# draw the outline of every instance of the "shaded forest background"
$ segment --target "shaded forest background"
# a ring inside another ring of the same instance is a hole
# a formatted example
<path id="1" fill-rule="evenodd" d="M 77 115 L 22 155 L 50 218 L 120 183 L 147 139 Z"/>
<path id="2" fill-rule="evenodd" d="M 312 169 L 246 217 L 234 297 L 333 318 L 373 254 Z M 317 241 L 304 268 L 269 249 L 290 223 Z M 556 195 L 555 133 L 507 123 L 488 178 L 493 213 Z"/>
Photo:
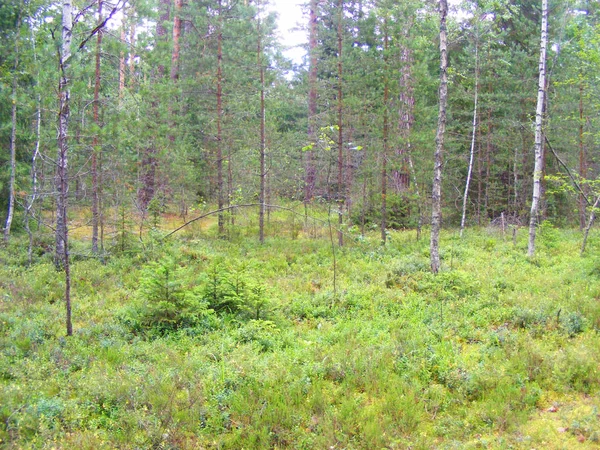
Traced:
<path id="1" fill-rule="evenodd" d="M 417 228 L 428 221 L 437 113 L 439 66 L 437 2 L 427 1 L 307 1 L 304 18 L 297 18 L 310 36 L 303 65 L 286 60 L 277 36 L 275 15 L 267 13 L 267 0 L 184 1 L 180 0 L 73 1 L 73 52 L 70 61 L 69 192 L 69 204 L 82 212 L 92 227 L 94 251 L 118 245 L 118 231 L 124 220 L 150 226 L 152 218 L 167 212 L 190 218 L 195 212 L 241 204 L 306 204 L 306 209 L 324 207 L 339 215 L 342 227 L 379 228 L 384 218 L 387 229 Z M 500 218 L 516 225 L 527 223 L 533 178 L 533 143 L 538 74 L 540 1 L 480 0 L 451 5 L 449 20 L 449 112 L 443 171 L 443 214 L 445 226 L 459 226 L 472 144 L 473 172 L 466 204 L 466 225 L 485 225 Z M 9 0 L 0 5 L 0 146 L 0 207 L 7 212 L 13 189 L 16 208 L 13 226 L 51 234 L 56 198 L 57 101 L 62 13 L 59 2 L 40 0 Z M 550 38 L 545 116 L 544 168 L 542 216 L 561 226 L 585 225 L 586 210 L 595 202 L 598 134 L 599 5 L 598 1 L 550 1 Z M 219 234 L 226 235 L 235 227 L 235 213 L 219 214 Z M 472 120 L 476 91 L 478 99 L 475 127 Z M 16 156 L 12 171 L 11 148 Z"/>

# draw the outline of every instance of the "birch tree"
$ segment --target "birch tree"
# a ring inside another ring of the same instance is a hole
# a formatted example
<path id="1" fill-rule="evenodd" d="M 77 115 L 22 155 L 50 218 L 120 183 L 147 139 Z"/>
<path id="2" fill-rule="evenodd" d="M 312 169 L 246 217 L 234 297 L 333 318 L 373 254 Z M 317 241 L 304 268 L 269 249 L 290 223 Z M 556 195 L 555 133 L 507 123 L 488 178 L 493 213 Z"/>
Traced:
<path id="1" fill-rule="evenodd" d="M 62 42 L 59 54 L 59 76 L 58 97 L 59 101 L 58 116 L 58 150 L 56 162 L 55 184 L 56 192 L 56 237 L 55 264 L 59 269 L 63 269 L 65 274 L 66 331 L 68 336 L 72 335 L 70 284 L 70 269 L 69 264 L 68 241 L 67 213 L 68 209 L 68 134 L 70 111 L 70 85 L 69 74 L 71 53 L 72 31 L 73 22 L 72 17 L 72 5 L 71 0 L 63 0 L 62 11 Z"/>
<path id="2" fill-rule="evenodd" d="M 472 176 L 475 152 L 476 137 L 478 120 L 478 106 L 479 84 L 479 20 L 477 17 L 475 20 L 475 75 L 474 98 L 474 102 L 472 126 L 472 131 L 468 169 L 463 198 L 462 213 L 460 229 L 460 237 L 462 237 L 465 226 L 469 189 Z"/>
<path id="3" fill-rule="evenodd" d="M 9 200 L 7 216 L 4 231 L 4 241 L 8 242 L 14 214 L 15 200 L 16 168 L 16 144 L 17 112 L 17 89 L 18 85 L 17 78 L 17 72 L 19 61 L 19 31 L 21 23 L 21 11 L 19 10 L 17 17 L 16 32 L 14 54 L 15 52 L 12 78 L 11 113 L 11 126 L 10 149 L 10 170 L 9 193 Z"/>
<path id="4" fill-rule="evenodd" d="M 539 66 L 539 74 L 538 91 L 535 124 L 535 161 L 533 179 L 533 192 L 530 216 L 528 251 L 528 256 L 533 256 L 535 252 L 535 242 L 539 208 L 541 197 L 543 162 L 543 129 L 542 131 L 543 119 L 544 101 L 546 93 L 546 59 L 548 39 L 548 0 L 542 0 L 542 17 Z"/>
<path id="5" fill-rule="evenodd" d="M 446 123 L 446 114 L 448 85 L 447 68 L 448 64 L 447 45 L 447 25 L 446 25 L 448 9 L 447 0 L 440 0 L 439 6 L 440 20 L 440 30 L 439 34 L 440 46 L 440 75 L 438 123 L 436 137 L 436 147 L 434 155 L 434 173 L 432 191 L 432 217 L 431 228 L 430 251 L 431 269 L 433 273 L 438 273 L 440 267 L 439 244 L 439 238 L 442 218 L 441 215 L 441 193 L 442 171 L 444 142 Z"/>

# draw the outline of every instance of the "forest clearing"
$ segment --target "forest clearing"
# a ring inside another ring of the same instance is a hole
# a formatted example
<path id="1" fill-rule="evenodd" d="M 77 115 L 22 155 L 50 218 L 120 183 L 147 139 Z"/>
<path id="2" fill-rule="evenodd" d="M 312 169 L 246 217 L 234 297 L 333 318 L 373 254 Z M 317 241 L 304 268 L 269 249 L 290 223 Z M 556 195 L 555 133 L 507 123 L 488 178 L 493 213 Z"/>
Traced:
<path id="1" fill-rule="evenodd" d="M 0 251 L 0 340 L 1 440 L 3 448 L 178 448 L 324 448 L 372 449 L 387 448 L 593 449 L 599 446 L 600 320 L 600 236 L 592 234 L 586 255 L 580 257 L 581 233 L 545 226 L 539 234 L 538 255 L 533 259 L 526 257 L 527 230 L 520 230 L 515 241 L 499 228 L 469 229 L 461 239 L 457 232 L 442 232 L 442 269 L 436 276 L 430 272 L 428 241 L 416 239 L 415 231 L 391 232 L 385 248 L 374 231 L 363 238 L 349 231 L 346 247 L 335 249 L 336 286 L 334 291 L 334 257 L 327 227 L 310 227 L 319 237 L 304 236 L 288 212 L 271 212 L 270 236 L 262 246 L 256 239 L 258 218 L 254 212 L 240 213 L 238 233 L 225 241 L 217 238 L 217 223 L 205 230 L 191 225 L 163 242 L 164 228 L 145 234 L 143 247 L 133 230 L 124 252 L 120 252 L 118 235 L 114 234 L 114 253 L 105 263 L 85 255 L 90 241 L 73 240 L 73 336 L 64 339 L 63 280 L 56 276 L 51 253 L 35 255 L 34 265 L 27 267 L 26 242 L 18 237 Z M 173 219 L 162 225 L 173 228 Z"/>
<path id="2" fill-rule="evenodd" d="M 0 246 L 0 449 L 46 449 L 596 449 L 600 447 L 600 236 L 594 225 L 600 204 L 600 0 L 1 0 L 0 5 L 0 206 L 3 236 Z"/>

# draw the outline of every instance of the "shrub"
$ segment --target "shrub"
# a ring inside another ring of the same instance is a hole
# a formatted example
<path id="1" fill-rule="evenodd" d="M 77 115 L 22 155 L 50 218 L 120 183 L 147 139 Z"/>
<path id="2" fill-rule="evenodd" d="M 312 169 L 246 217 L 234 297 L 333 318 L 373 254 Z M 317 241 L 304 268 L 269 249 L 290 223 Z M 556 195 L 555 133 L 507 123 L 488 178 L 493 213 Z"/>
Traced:
<path id="1" fill-rule="evenodd" d="M 136 294 L 140 303 L 135 309 L 133 317 L 129 316 L 128 321 L 133 328 L 142 330 L 151 329 L 161 334 L 183 328 L 196 326 L 205 318 L 212 313 L 197 286 L 185 286 L 183 281 L 185 277 L 185 269 L 176 266 L 172 259 L 165 259 L 156 263 L 149 264 L 143 271 L 140 280 L 140 286 Z"/>

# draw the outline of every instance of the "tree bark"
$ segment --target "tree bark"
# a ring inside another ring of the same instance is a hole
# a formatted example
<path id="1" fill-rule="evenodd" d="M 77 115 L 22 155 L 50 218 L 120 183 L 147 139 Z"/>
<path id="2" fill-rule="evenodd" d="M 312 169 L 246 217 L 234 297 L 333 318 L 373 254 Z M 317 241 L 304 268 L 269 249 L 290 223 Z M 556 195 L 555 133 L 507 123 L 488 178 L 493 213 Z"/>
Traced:
<path id="1" fill-rule="evenodd" d="M 122 46 L 123 46 L 119 56 L 119 90 L 118 92 L 119 106 L 121 106 L 124 94 L 125 88 L 125 74 L 126 66 L 124 46 L 126 42 L 125 19 L 123 19 L 120 32 L 120 42 Z M 122 12 L 125 14 L 125 11 Z"/>
<path id="2" fill-rule="evenodd" d="M 41 132 L 41 95 L 38 95 L 37 101 L 36 120 L 36 139 L 33 154 L 31 160 L 31 174 L 32 192 L 28 200 L 25 210 L 25 228 L 27 232 L 29 240 L 28 247 L 28 264 L 32 265 L 33 241 L 33 234 L 30 227 L 30 221 L 31 211 L 38 195 L 37 186 L 37 159 L 39 155 Z"/>
<path id="3" fill-rule="evenodd" d="M 591 209 L 589 219 L 586 227 L 585 227 L 582 244 L 581 250 L 580 254 L 583 255 L 585 251 L 589 232 L 594 223 L 596 216 L 596 211 L 600 202 L 600 195 L 596 200 Z"/>
<path id="4" fill-rule="evenodd" d="M 406 25 L 406 29 L 404 36 L 406 41 L 400 50 L 400 79 L 401 89 L 399 97 L 400 102 L 399 119 L 400 144 L 396 152 L 397 162 L 400 166 L 400 169 L 396 168 L 392 171 L 392 181 L 395 192 L 399 194 L 407 190 L 410 186 L 411 144 L 411 132 L 414 119 L 414 93 L 412 77 L 412 51 L 408 45 L 408 41 L 410 37 L 410 31 L 413 23 L 411 19 Z"/>
<path id="5" fill-rule="evenodd" d="M 317 108 L 317 47 L 317 14 L 318 0 L 311 0 L 310 7 L 309 55 L 310 60 L 309 73 L 308 121 L 308 137 L 310 148 L 306 151 L 305 158 L 305 191 L 304 196 L 305 210 L 314 197 L 316 178 L 316 170 L 314 164 L 314 149 L 316 145 L 317 137 L 317 126 L 316 122 Z"/>
<path id="6" fill-rule="evenodd" d="M 129 67 L 129 88 L 132 88 L 135 83 L 135 51 L 136 33 L 135 12 L 134 6 L 130 4 L 129 12 L 130 10 L 129 19 L 131 20 L 129 32 L 129 52 L 128 59 Z"/>
<path id="7" fill-rule="evenodd" d="M 72 7 L 71 0 L 63 0 L 62 15 L 62 44 L 59 59 L 59 76 L 58 97 L 59 101 L 58 116 L 58 150 L 56 162 L 55 186 L 56 190 L 56 240 L 55 265 L 60 269 L 64 270 L 66 276 L 65 291 L 66 319 L 66 331 L 68 336 L 72 335 L 70 284 L 70 274 L 68 248 L 68 230 L 67 223 L 68 201 L 68 132 L 70 112 L 70 89 L 69 73 L 71 53 L 72 29 Z"/>
<path id="8" fill-rule="evenodd" d="M 223 26 L 222 13 L 222 0 L 218 0 L 218 21 L 217 44 L 217 91 L 216 95 L 217 107 L 217 147 L 216 152 L 217 174 L 217 185 L 218 209 L 222 210 L 224 205 L 223 167 L 222 136 L 222 120 L 223 116 L 222 93 L 222 82 L 223 78 L 222 67 L 222 48 L 223 34 L 222 30 Z M 218 232 L 220 237 L 224 237 L 224 231 L 225 219 L 222 211 L 218 215 Z"/>
<path id="9" fill-rule="evenodd" d="M 533 179 L 533 191 L 529 229 L 528 256 L 532 257 L 535 252 L 535 243 L 537 222 L 541 198 L 541 181 L 543 166 L 543 131 L 542 127 L 543 123 L 543 113 L 546 84 L 546 60 L 547 46 L 548 24 L 548 0 L 542 0 L 542 18 L 539 69 L 539 77 L 537 103 L 535 126 L 535 161 Z"/>
<path id="10" fill-rule="evenodd" d="M 11 227 L 14 215 L 15 199 L 16 169 L 16 139 L 17 117 L 17 89 L 18 85 L 17 72 L 19 61 L 19 38 L 18 36 L 21 23 L 20 14 L 20 10 L 17 21 L 15 43 L 15 61 L 13 67 L 12 88 L 11 99 L 12 103 L 11 108 L 11 127 L 10 150 L 10 168 L 9 191 L 9 198 L 7 216 L 4 231 L 4 239 L 7 244 L 9 240 Z"/>
<path id="11" fill-rule="evenodd" d="M 387 162 L 389 150 L 388 148 L 389 142 L 389 117 L 388 110 L 389 96 L 388 67 L 388 40 L 387 17 L 384 21 L 384 53 L 383 57 L 384 61 L 384 67 L 383 82 L 384 88 L 383 109 L 383 146 L 381 182 L 381 196 L 382 200 L 381 207 L 381 242 L 385 246 L 387 235 L 386 231 L 387 225 Z"/>
<path id="12" fill-rule="evenodd" d="M 477 127 L 478 100 L 479 86 L 479 64 L 478 41 L 478 36 L 476 36 L 475 59 L 475 81 L 474 104 L 472 127 L 472 135 L 468 171 L 463 199 L 462 213 L 460 231 L 460 237 L 462 237 L 465 226 L 468 196 L 474 161 Z"/>
<path id="13" fill-rule="evenodd" d="M 154 197 L 156 193 L 156 175 L 158 164 L 157 155 L 158 151 L 155 139 L 152 139 L 143 153 L 142 158 L 140 172 L 141 170 L 141 186 L 138 195 L 138 202 L 142 215 L 145 217 L 149 203 Z M 156 27 L 157 43 L 163 42 L 166 38 L 167 34 L 167 30 L 164 24 L 169 20 L 170 8 L 170 0 L 160 0 L 159 4 L 161 11 Z M 166 72 L 165 66 L 162 61 L 158 64 L 157 71 L 157 78 L 159 82 L 164 79 Z M 159 100 L 156 96 L 151 102 L 151 109 L 155 116 L 159 106 Z"/>
<path id="14" fill-rule="evenodd" d="M 261 11 L 259 2 L 257 25 L 258 42 L 257 47 L 257 63 L 259 68 L 260 86 L 260 191 L 259 196 L 260 200 L 259 219 L 259 239 L 261 244 L 264 243 L 264 229 L 265 207 L 265 192 L 266 170 L 266 151 L 265 114 L 265 69 L 263 61 L 262 34 L 261 19 L 260 17 Z"/>
<path id="15" fill-rule="evenodd" d="M 434 157 L 434 173 L 432 191 L 432 215 L 431 230 L 430 249 L 431 269 L 433 273 L 438 273 L 440 268 L 439 239 L 442 219 L 441 210 L 441 189 L 444 141 L 445 135 L 448 81 L 447 72 L 448 59 L 447 50 L 447 30 L 446 25 L 448 9 L 447 4 L 447 0 L 440 0 L 439 6 L 440 18 L 440 76 L 439 99 L 439 108 L 438 123 L 436 137 L 436 147 Z"/>
<path id="16" fill-rule="evenodd" d="M 343 0 L 339 0 L 338 5 L 338 12 L 339 16 L 337 33 L 338 47 L 338 91 L 337 95 L 338 113 L 338 187 L 337 191 L 338 211 L 338 245 L 343 247 L 343 233 L 341 230 L 343 223 L 343 212 L 345 191 L 343 185 L 343 133 L 343 90 L 342 85 L 343 67 L 342 59 L 343 41 L 342 37 L 343 25 Z"/>
<path id="17" fill-rule="evenodd" d="M 584 141 L 584 109 L 583 105 L 584 89 L 583 82 L 580 82 L 579 120 L 579 171 L 580 183 L 587 178 L 587 168 L 586 153 Z M 586 200 L 583 192 L 580 192 L 579 199 L 580 230 L 585 229 L 586 213 Z M 585 189 L 586 184 L 583 184 L 583 188 Z"/>
<path id="18" fill-rule="evenodd" d="M 92 253 L 98 253 L 98 246 L 99 210 L 99 194 L 98 171 L 98 157 L 100 150 L 99 145 L 98 132 L 97 130 L 93 139 L 91 161 L 92 189 Z M 98 130 L 100 126 L 99 113 L 99 96 L 101 76 L 101 50 L 103 33 L 101 29 L 97 34 L 97 43 L 95 59 L 95 85 L 94 89 L 93 120 Z M 98 0 L 98 8 L 99 22 L 102 23 L 102 12 L 103 0 Z"/>
<path id="19" fill-rule="evenodd" d="M 171 63 L 170 78 L 173 83 L 176 83 L 179 78 L 179 70 L 180 48 L 181 25 L 182 23 L 181 17 L 180 17 L 183 4 L 183 0 L 174 0 L 173 37 L 173 45 Z"/>

